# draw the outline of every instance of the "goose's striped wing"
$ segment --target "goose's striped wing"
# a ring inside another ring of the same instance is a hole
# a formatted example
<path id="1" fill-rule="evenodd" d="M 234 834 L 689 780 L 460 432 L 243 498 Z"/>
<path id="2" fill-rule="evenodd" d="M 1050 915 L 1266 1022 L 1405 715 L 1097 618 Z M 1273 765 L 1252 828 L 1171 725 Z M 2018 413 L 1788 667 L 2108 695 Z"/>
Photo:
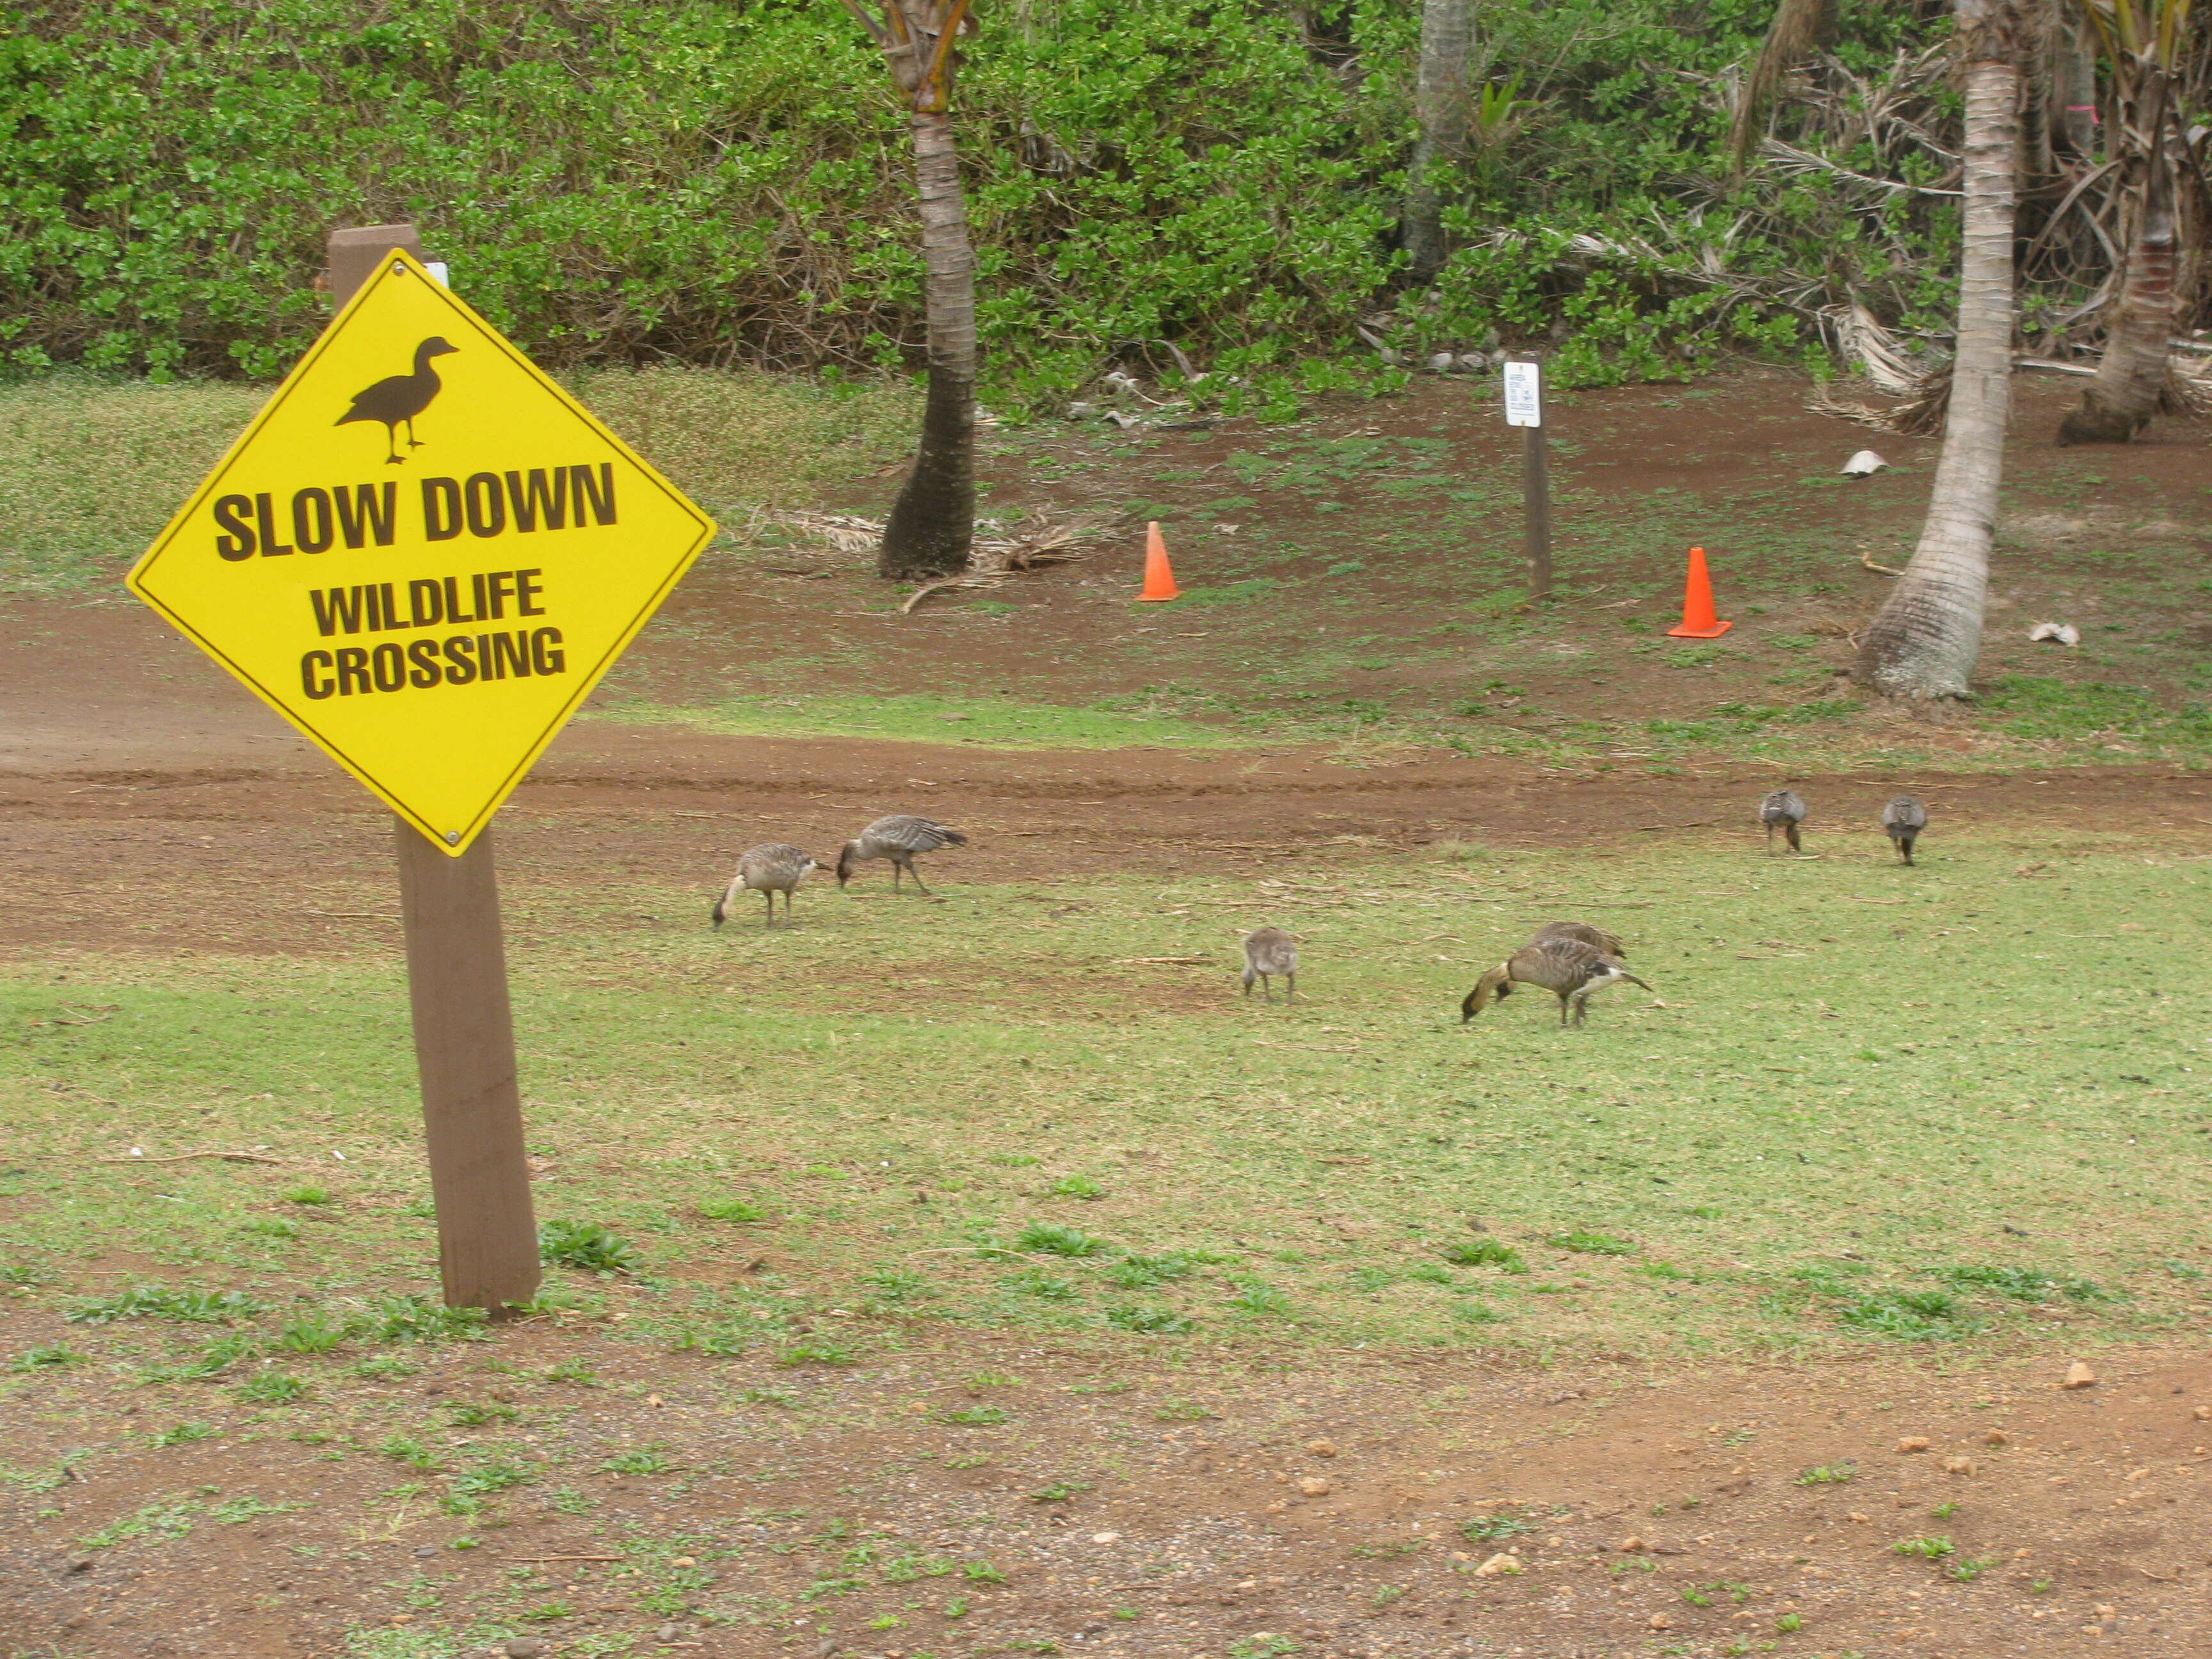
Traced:
<path id="1" fill-rule="evenodd" d="M 869 824 L 863 833 L 864 839 L 911 854 L 931 852 L 946 845 L 965 845 L 968 838 L 961 832 L 920 816 L 902 814 L 886 817 Z"/>
<path id="2" fill-rule="evenodd" d="M 767 874 L 797 876 L 811 857 L 803 849 L 789 843 L 766 843 L 749 849 L 741 855 L 738 867 L 739 881 Z"/>

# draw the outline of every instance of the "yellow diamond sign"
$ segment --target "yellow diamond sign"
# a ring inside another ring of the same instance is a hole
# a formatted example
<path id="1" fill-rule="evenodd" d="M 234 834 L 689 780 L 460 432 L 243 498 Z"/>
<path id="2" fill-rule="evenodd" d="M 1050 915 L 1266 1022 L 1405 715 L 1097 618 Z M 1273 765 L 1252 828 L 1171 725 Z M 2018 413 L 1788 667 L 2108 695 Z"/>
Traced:
<path id="1" fill-rule="evenodd" d="M 131 574 L 130 588 L 433 841 L 454 855 L 465 850 L 715 532 L 713 522 L 415 260 L 396 250 L 362 285 Z"/>

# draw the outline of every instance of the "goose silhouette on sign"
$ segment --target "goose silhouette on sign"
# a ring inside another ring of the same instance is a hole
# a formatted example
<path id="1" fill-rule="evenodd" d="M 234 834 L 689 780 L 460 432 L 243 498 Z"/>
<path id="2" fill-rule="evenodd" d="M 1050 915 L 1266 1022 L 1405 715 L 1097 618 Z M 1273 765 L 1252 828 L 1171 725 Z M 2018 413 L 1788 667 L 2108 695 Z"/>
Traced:
<path id="1" fill-rule="evenodd" d="M 359 422 L 374 422 L 384 424 L 387 431 L 388 464 L 401 464 L 404 459 L 396 453 L 396 428 L 404 422 L 408 428 L 410 449 L 423 447 L 413 430 L 413 420 L 427 408 L 442 387 L 441 380 L 430 364 L 434 357 L 456 352 L 458 349 L 439 336 L 422 341 L 414 352 L 412 374 L 387 377 L 356 394 L 347 412 L 333 424 L 339 425 Z"/>

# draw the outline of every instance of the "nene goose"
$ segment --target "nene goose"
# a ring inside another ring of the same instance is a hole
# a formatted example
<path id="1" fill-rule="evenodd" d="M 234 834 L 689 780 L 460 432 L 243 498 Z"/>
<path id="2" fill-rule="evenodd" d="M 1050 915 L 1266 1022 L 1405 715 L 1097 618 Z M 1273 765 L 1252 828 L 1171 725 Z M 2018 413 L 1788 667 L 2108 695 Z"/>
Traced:
<path id="1" fill-rule="evenodd" d="M 1799 828 L 1808 813 L 1806 803 L 1795 791 L 1781 788 L 1766 794 L 1759 803 L 1759 816 L 1766 830 L 1767 849 L 1771 855 L 1774 836 L 1778 828 L 1784 832 L 1789 850 L 1794 854 L 1802 852 Z"/>
<path id="2" fill-rule="evenodd" d="M 1294 1000 L 1297 957 L 1294 936 L 1279 928 L 1269 927 L 1255 930 L 1243 936 L 1244 966 L 1242 977 L 1244 995 L 1248 998 L 1255 979 L 1261 981 L 1265 1000 L 1272 1001 L 1272 975 L 1280 975 L 1286 978 L 1286 1000 Z"/>
<path id="3" fill-rule="evenodd" d="M 1928 810 L 1916 798 L 1907 795 L 1892 799 L 1882 810 L 1881 818 L 1884 830 L 1897 848 L 1904 864 L 1912 866 L 1915 843 L 1928 823 Z"/>
<path id="4" fill-rule="evenodd" d="M 784 893 L 786 924 L 789 924 L 792 895 L 808 873 L 821 866 L 802 849 L 787 843 L 766 843 L 750 849 L 741 855 L 735 875 L 712 911 L 713 925 L 718 928 L 724 923 L 731 906 L 743 890 L 762 891 L 767 904 L 766 925 L 775 926 L 775 893 Z"/>
<path id="5" fill-rule="evenodd" d="M 899 890 L 901 872 L 912 876 L 924 895 L 928 891 L 913 862 L 915 855 L 946 846 L 965 846 L 968 838 L 961 832 L 919 816 L 901 814 L 884 817 L 867 825 L 858 838 L 844 843 L 835 871 L 841 888 L 847 884 L 857 863 L 885 857 L 894 863 L 894 891 Z"/>
<path id="6" fill-rule="evenodd" d="M 1650 989 L 1650 986 L 1624 968 L 1618 957 L 1583 940 L 1546 931 L 1505 962 L 1484 975 L 1462 1003 L 1462 1024 L 1470 1020 L 1492 1000 L 1502 1000 L 1521 986 L 1534 986 L 1553 991 L 1559 1000 L 1561 1024 L 1568 1024 L 1571 1006 L 1575 1024 L 1585 1023 L 1589 997 L 1623 980 Z"/>

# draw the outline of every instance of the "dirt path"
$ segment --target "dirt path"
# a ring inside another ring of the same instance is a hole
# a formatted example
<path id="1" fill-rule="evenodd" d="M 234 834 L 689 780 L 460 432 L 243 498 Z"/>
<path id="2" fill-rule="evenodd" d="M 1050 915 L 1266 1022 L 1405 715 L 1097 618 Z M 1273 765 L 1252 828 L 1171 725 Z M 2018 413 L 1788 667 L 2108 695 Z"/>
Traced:
<path id="1" fill-rule="evenodd" d="M 1158 751 L 1019 752 L 889 743 L 737 738 L 592 723 L 566 733 L 501 817 L 501 860 L 510 881 L 577 889 L 686 884 L 710 894 L 742 848 L 765 839 L 795 839 L 825 859 L 865 821 L 886 811 L 921 811 L 967 830 L 974 846 L 939 861 L 938 879 L 1031 882 L 1109 870 L 1198 873 L 1361 858 L 1451 839 L 1507 846 L 1573 846 L 1677 833 L 1757 840 L 1750 808 L 1778 776 L 1738 767 L 1677 777 L 1545 770 L 1495 759 L 1443 759 L 1354 769 L 1314 750 L 1228 756 Z M 287 752 L 272 732 L 264 764 L 185 749 L 170 757 L 102 749 L 75 763 L 0 771 L 0 839 L 15 899 L 0 916 L 0 948 L 318 950 L 360 940 L 363 930 L 318 912 L 379 909 L 390 882 L 389 817 L 319 754 Z M 1812 848 L 1869 835 L 1880 803 L 1903 787 L 1929 800 L 1941 832 L 2011 825 L 2148 831 L 2184 848 L 2212 845 L 2212 777 L 2169 770 L 2103 769 L 2027 774 L 1860 774 L 1793 779 L 1815 804 Z"/>
<path id="2" fill-rule="evenodd" d="M 593 1333 L 538 1326 L 448 1358 L 327 1408 L 295 1407 L 286 1438 L 216 1403 L 209 1439 L 149 1446 L 173 1414 L 210 1409 L 155 1389 L 87 1417 L 101 1385 L 58 1374 L 15 1390 L 9 1462 L 39 1468 L 76 1451 L 78 1474 L 47 1493 L 0 1492 L 0 1653 L 131 1656 L 349 1653 L 343 1632 L 457 1632 L 478 1619 L 536 1632 L 546 1652 L 681 1651 L 712 1656 L 1103 1652 L 1137 1656 L 1747 1654 L 1948 1656 L 2192 1655 L 2212 1646 L 2204 1553 L 2212 1364 L 2181 1349 L 2101 1356 L 2095 1387 L 2061 1389 L 2061 1362 L 1997 1363 L 1941 1374 L 1881 1364 L 1656 1372 L 1623 1367 L 1537 1371 L 1452 1358 L 1344 1356 L 1164 1376 L 985 1334 L 852 1373 L 644 1354 Z M 659 1447 L 664 1474 L 603 1472 L 561 1493 L 526 1481 L 464 1519 L 420 1497 L 443 1486 L 375 1453 L 380 1437 L 411 1425 L 441 1469 Z M 152 1503 L 174 1501 L 185 1536 L 149 1533 L 89 1550 L 80 1541 Z M 475 1404 L 512 1419 L 460 1435 L 424 1415 Z M 17 1316 L 7 1346 L 61 1337 L 58 1321 Z M 269 1511 L 224 1525 L 217 1494 L 252 1493 Z M 596 1364 L 596 1388 L 546 1380 L 548 1366 Z"/>

